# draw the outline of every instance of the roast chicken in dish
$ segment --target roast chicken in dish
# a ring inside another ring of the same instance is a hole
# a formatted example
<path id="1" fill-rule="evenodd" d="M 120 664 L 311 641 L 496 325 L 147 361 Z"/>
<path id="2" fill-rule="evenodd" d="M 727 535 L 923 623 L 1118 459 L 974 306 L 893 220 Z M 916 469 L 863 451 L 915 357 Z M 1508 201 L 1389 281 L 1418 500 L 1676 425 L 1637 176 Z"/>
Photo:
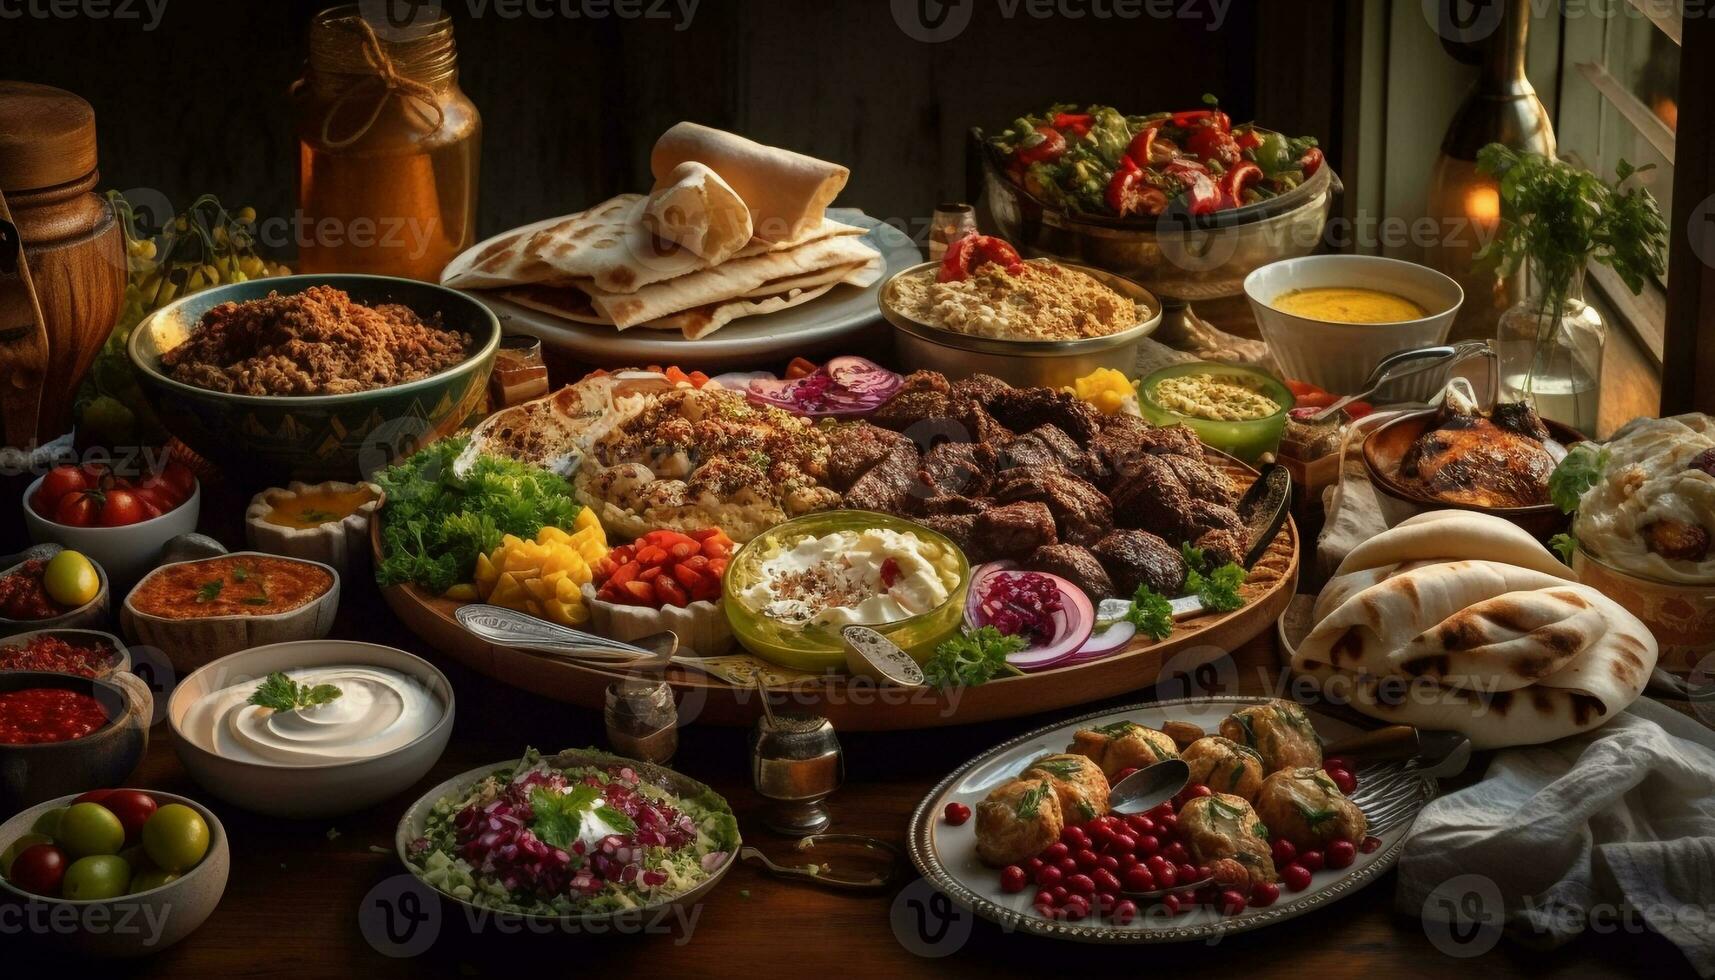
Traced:
<path id="1" fill-rule="evenodd" d="M 1529 507 L 1550 503 L 1548 480 L 1566 450 L 1555 441 L 1534 410 L 1526 403 L 1500 403 L 1486 416 L 1472 403 L 1451 392 L 1433 426 L 1418 437 L 1399 461 L 1398 482 L 1446 503 L 1493 508 Z"/>

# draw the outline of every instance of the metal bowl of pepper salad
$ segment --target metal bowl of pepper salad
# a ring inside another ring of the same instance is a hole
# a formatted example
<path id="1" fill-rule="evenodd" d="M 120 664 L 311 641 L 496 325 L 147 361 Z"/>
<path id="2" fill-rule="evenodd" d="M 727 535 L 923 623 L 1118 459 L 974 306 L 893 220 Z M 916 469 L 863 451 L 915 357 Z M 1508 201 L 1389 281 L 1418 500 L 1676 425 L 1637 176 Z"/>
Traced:
<path id="1" fill-rule="evenodd" d="M 1128 117 L 1108 107 L 1055 106 L 1041 114 L 1022 117 L 994 136 L 973 127 L 968 143 L 973 198 L 986 190 L 997 231 L 1026 253 L 1088 264 L 1135 280 L 1166 301 L 1190 301 L 1237 295 L 1248 272 L 1271 262 L 1310 253 L 1318 244 L 1340 183 L 1312 138 L 1293 138 L 1250 124 L 1235 124 L 1217 108 Z"/>

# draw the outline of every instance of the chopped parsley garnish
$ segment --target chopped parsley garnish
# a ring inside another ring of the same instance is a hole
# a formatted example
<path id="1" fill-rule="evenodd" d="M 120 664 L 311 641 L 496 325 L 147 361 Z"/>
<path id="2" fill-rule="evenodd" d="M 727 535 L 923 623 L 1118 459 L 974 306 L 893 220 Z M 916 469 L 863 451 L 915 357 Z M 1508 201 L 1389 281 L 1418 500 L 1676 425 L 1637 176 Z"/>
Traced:
<path id="1" fill-rule="evenodd" d="M 214 579 L 205 582 L 200 586 L 195 597 L 195 603 L 204 604 L 214 601 L 221 593 L 224 587 L 224 579 Z"/>
<path id="2" fill-rule="evenodd" d="M 1044 772 L 1063 779 L 1071 778 L 1082 773 L 1084 767 L 1074 760 L 1062 758 L 1048 758 L 1033 764 L 1029 769 Z"/>
<path id="3" fill-rule="evenodd" d="M 1141 633 L 1155 640 L 1163 639 L 1172 633 L 1173 626 L 1172 608 L 1168 599 L 1155 592 L 1146 585 L 1140 585 L 1124 618 L 1136 626 Z"/>
<path id="4" fill-rule="evenodd" d="M 285 673 L 276 671 L 270 674 L 249 698 L 246 703 L 284 712 L 328 703 L 343 696 L 341 689 L 333 684 L 302 685 L 288 677 Z"/>
<path id="5" fill-rule="evenodd" d="M 1550 539 L 1549 544 L 1564 564 L 1570 566 L 1573 561 L 1573 557 L 1579 546 L 1578 540 L 1572 535 L 1568 533 L 1560 533 L 1555 535 Z"/>
<path id="6" fill-rule="evenodd" d="M 1186 592 L 1196 595 L 1207 609 L 1220 612 L 1232 611 L 1244 607 L 1245 601 L 1238 591 L 1246 577 L 1244 569 L 1235 563 L 1229 563 L 1206 575 L 1193 570 L 1188 570 L 1186 582 Z"/>
<path id="7" fill-rule="evenodd" d="M 1125 735 L 1135 728 L 1141 727 L 1135 722 L 1128 720 L 1120 720 L 1092 729 L 1096 733 L 1109 738 L 1117 738 Z"/>
<path id="8" fill-rule="evenodd" d="M 1549 477 L 1548 485 L 1552 502 L 1564 513 L 1574 512 L 1584 494 L 1599 482 L 1610 460 L 1611 452 L 1607 447 L 1595 448 L 1588 443 L 1578 443 L 1573 445 Z"/>

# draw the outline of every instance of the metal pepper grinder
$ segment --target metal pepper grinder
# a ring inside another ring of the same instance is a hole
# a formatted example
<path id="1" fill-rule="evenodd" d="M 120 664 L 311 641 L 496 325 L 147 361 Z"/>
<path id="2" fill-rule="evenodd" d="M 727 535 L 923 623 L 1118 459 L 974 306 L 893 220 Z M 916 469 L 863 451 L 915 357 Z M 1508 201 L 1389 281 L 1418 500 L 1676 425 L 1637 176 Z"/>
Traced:
<path id="1" fill-rule="evenodd" d="M 842 752 L 833 726 L 826 718 L 805 714 L 772 712 L 766 692 L 759 683 L 764 711 L 750 739 L 753 785 L 758 793 L 772 802 L 763 819 L 770 830 L 795 837 L 822 832 L 832 820 L 824 800 L 843 783 L 844 770 Z"/>

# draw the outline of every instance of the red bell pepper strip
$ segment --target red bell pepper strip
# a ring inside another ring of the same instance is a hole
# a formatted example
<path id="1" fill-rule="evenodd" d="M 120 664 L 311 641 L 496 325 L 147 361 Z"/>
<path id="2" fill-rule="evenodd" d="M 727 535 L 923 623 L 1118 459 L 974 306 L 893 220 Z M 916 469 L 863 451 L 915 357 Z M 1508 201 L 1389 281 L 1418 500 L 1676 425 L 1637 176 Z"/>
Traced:
<path id="1" fill-rule="evenodd" d="M 1058 130 L 1048 126 L 1037 126 L 1036 131 L 1042 138 L 1037 142 L 1019 147 L 1014 155 L 1017 161 L 1025 165 L 1056 159 L 1066 151 L 1066 139 Z"/>
<path id="2" fill-rule="evenodd" d="M 1193 215 L 1210 213 L 1219 209 L 1221 205 L 1221 194 L 1206 168 L 1199 162 L 1185 158 L 1177 158 L 1163 167 L 1163 172 L 1181 182 L 1187 191 L 1187 209 Z"/>
<path id="3" fill-rule="evenodd" d="M 1172 114 L 1171 123 L 1175 128 L 1188 129 L 1203 125 L 1213 125 L 1224 133 L 1231 130 L 1230 116 L 1217 109 L 1205 109 L 1179 112 Z"/>
<path id="4" fill-rule="evenodd" d="M 1254 128 L 1248 128 L 1234 134 L 1234 141 L 1242 150 L 1254 150 L 1262 144 L 1263 140 Z"/>
<path id="5" fill-rule="evenodd" d="M 1225 168 L 1237 163 L 1241 157 L 1241 152 L 1237 143 L 1225 132 L 1212 125 L 1203 125 L 1193 129 L 1186 142 L 1187 149 L 1202 161 L 1219 160 Z"/>
<path id="6" fill-rule="evenodd" d="M 1265 176 L 1259 165 L 1246 161 L 1237 164 L 1220 178 L 1218 185 L 1227 207 L 1237 207 L 1243 203 L 1242 195 L 1245 188 L 1262 180 Z"/>
<path id="7" fill-rule="evenodd" d="M 1125 157 L 1140 167 L 1146 168 L 1151 165 L 1150 153 L 1160 130 L 1159 126 L 1145 126 L 1133 137 L 1125 152 Z"/>
<path id="8" fill-rule="evenodd" d="M 1162 213 L 1168 205 L 1168 198 L 1161 190 L 1147 183 L 1145 173 L 1130 157 L 1125 157 L 1106 189 L 1105 198 L 1110 210 L 1120 217 L 1135 215 L 1156 215 Z"/>
<path id="9" fill-rule="evenodd" d="M 1088 133 L 1093 125 L 1093 118 L 1090 114 L 1074 113 L 1057 113 L 1052 119 L 1052 127 L 1063 130 L 1070 130 L 1080 137 Z"/>
<path id="10" fill-rule="evenodd" d="M 992 262 L 1002 264 L 1010 274 L 1015 275 L 1023 271 L 1023 260 L 1011 244 L 998 237 L 982 235 L 969 235 L 956 241 L 949 246 L 937 275 L 937 282 L 963 281 L 968 278 L 972 271 L 982 265 Z"/>
<path id="11" fill-rule="evenodd" d="M 1313 176 L 1324 162 L 1324 153 L 1317 147 L 1312 147 L 1301 157 L 1300 164 L 1306 178 Z"/>

